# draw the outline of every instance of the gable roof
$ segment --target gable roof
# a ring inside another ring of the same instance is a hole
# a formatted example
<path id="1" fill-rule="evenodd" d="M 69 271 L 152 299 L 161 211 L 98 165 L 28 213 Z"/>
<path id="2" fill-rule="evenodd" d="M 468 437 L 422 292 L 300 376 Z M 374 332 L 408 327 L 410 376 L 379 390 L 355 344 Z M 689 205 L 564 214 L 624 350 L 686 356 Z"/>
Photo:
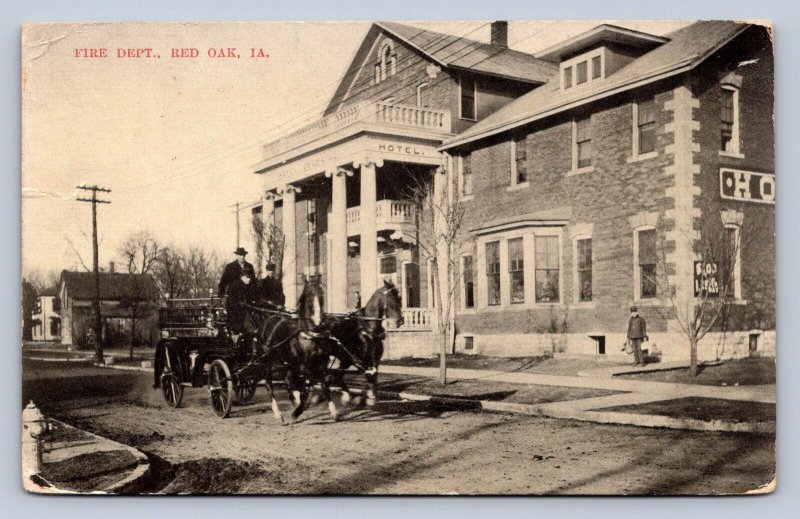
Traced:
<path id="1" fill-rule="evenodd" d="M 480 42 L 465 38 L 422 29 L 394 22 L 377 22 L 378 25 L 443 66 L 471 71 L 525 82 L 542 84 L 548 81 L 558 69 L 553 64 L 537 58 L 530 54 L 514 50 L 504 46 Z"/>
<path id="2" fill-rule="evenodd" d="M 556 65 L 528 54 L 499 45 L 488 44 L 465 38 L 422 29 L 400 23 L 383 21 L 373 23 L 363 40 L 334 94 L 325 112 L 326 115 L 334 111 L 344 99 L 350 86 L 374 42 L 382 31 L 390 34 L 440 66 L 463 70 L 539 85 L 548 81 L 559 70 Z"/>
<path id="3" fill-rule="evenodd" d="M 153 300 L 158 298 L 159 294 L 155 281 L 150 275 L 142 274 L 112 273 L 106 273 L 100 272 L 100 294 L 102 300 L 120 300 L 124 299 L 145 300 Z M 77 272 L 64 270 L 61 274 L 61 283 L 65 283 L 67 296 L 73 299 L 85 300 L 94 298 L 94 274 L 90 272 Z"/>
<path id="4" fill-rule="evenodd" d="M 567 110 L 659 80 L 689 71 L 752 25 L 730 21 L 700 21 L 667 35 L 669 41 L 636 59 L 615 73 L 600 81 L 595 81 L 567 90 L 561 90 L 559 78 L 555 76 L 546 84 L 509 103 L 462 133 L 444 142 L 440 149 L 444 150 L 504 132 L 527 123 L 557 114 Z"/>

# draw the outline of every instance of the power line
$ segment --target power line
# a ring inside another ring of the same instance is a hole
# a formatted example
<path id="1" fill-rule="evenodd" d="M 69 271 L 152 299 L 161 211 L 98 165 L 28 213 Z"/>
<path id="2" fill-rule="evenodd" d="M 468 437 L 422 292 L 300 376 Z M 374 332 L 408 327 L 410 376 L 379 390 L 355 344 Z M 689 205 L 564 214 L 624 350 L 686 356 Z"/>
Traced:
<path id="1" fill-rule="evenodd" d="M 193 164 L 178 166 L 172 171 L 178 171 L 197 168 L 201 164 L 211 160 L 219 160 L 230 157 L 263 145 L 263 138 L 259 138 L 256 142 L 240 146 L 229 153 L 219 156 L 210 155 Z M 311 114 L 309 117 L 301 119 L 296 116 L 259 134 L 259 135 L 270 134 L 292 122 L 298 121 L 298 125 L 291 130 L 302 128 L 309 121 L 317 118 L 325 111 L 330 101 L 325 101 L 325 108 L 319 110 L 315 108 L 301 112 Z M 433 46 L 447 39 L 453 39 L 448 43 L 435 51 L 440 52 L 472 33 L 489 24 L 486 22 L 461 35 L 441 34 L 425 46 L 423 50 L 430 51 Z M 184 178 L 194 173 L 194 171 L 185 171 L 178 174 L 143 184 L 133 186 L 123 187 L 124 190 L 132 190 L 139 189 L 163 182 L 176 180 L 180 178 Z M 376 95 L 385 97 L 396 93 L 418 79 L 412 77 L 410 82 L 400 84 L 398 88 L 391 90 L 387 88 L 377 91 Z M 459 57 L 459 60 L 480 48 L 467 46 L 439 59 L 447 60 L 465 49 L 470 49 L 467 53 Z M 371 82 L 359 90 L 352 91 L 348 97 L 354 97 L 374 87 Z M 415 53 L 410 53 L 408 57 L 401 59 L 396 65 L 416 58 Z M 415 36 L 426 31 L 424 29 L 417 32 Z M 342 83 L 342 77 L 337 83 Z M 413 97 L 409 96 L 403 100 Z"/>

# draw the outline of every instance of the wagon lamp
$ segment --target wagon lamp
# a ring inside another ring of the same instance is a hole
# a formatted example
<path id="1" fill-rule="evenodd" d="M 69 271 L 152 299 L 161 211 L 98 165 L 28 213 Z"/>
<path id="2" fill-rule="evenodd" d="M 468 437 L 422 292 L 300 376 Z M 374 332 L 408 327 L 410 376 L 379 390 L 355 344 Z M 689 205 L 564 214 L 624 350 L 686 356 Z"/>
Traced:
<path id="1" fill-rule="evenodd" d="M 45 417 L 31 400 L 22 413 L 22 442 L 23 474 L 29 477 L 42 471 L 42 456 L 44 440 L 44 435 L 49 429 L 49 424 Z"/>

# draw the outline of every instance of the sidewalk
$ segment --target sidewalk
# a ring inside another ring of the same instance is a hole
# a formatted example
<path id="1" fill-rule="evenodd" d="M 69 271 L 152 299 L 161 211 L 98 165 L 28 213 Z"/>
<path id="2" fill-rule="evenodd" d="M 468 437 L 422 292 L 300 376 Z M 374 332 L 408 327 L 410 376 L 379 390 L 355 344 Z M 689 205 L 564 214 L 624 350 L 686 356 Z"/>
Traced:
<path id="1" fill-rule="evenodd" d="M 713 400 L 735 401 L 774 404 L 776 400 L 775 385 L 721 387 L 607 378 L 592 378 L 584 376 L 569 376 L 467 369 L 447 369 L 448 380 L 477 380 L 520 384 L 599 389 L 623 392 L 619 394 L 535 405 L 493 401 L 480 401 L 480 408 L 485 410 L 526 414 L 604 423 L 709 431 L 775 433 L 775 422 L 736 422 L 721 420 L 705 420 L 630 412 L 604 411 L 608 409 L 664 401 L 675 401 L 692 397 Z M 382 373 L 434 378 L 438 376 L 438 368 L 391 366 L 382 366 Z M 398 397 L 424 399 L 450 404 L 458 403 L 456 399 L 405 394 L 401 392 Z"/>
<path id="2" fill-rule="evenodd" d="M 27 480 L 23 479 L 23 486 L 27 491 L 39 493 L 94 493 L 121 494 L 135 492 L 149 472 L 149 463 L 147 457 L 136 449 L 73 427 L 57 420 L 47 419 L 53 430 L 47 433 L 42 459 L 42 471 Z M 29 461 L 23 458 L 23 474 Z"/>
<path id="3" fill-rule="evenodd" d="M 551 375 L 516 372 L 505 372 L 465 369 L 447 369 L 448 379 L 452 380 L 471 379 L 534 385 L 543 385 L 601 389 L 616 391 L 663 395 L 662 399 L 673 398 L 696 397 L 771 403 L 776 403 L 775 385 L 721 387 L 609 378 L 594 378 L 578 376 Z M 438 368 L 430 368 L 391 366 L 382 366 L 380 371 L 384 373 L 412 375 L 436 378 L 438 374 Z"/>

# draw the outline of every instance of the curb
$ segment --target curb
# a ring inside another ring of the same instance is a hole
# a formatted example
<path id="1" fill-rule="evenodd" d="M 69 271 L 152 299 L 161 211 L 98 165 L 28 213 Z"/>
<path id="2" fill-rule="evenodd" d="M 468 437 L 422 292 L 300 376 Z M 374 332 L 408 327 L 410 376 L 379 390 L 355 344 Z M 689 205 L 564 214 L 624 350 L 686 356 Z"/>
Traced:
<path id="1" fill-rule="evenodd" d="M 54 418 L 48 418 L 49 421 L 56 423 L 65 428 L 78 430 L 103 442 L 119 446 L 119 450 L 124 450 L 130 453 L 137 461 L 136 467 L 125 477 L 119 481 L 109 486 L 93 492 L 88 492 L 88 494 L 122 494 L 135 493 L 137 489 L 142 483 L 144 478 L 149 475 L 150 469 L 149 461 L 145 454 L 135 448 L 72 426 Z M 26 490 L 41 493 L 65 493 L 86 494 L 86 493 L 61 489 L 55 486 L 49 487 L 44 487 L 39 485 L 33 481 L 28 482 L 24 482 Z"/>
<path id="2" fill-rule="evenodd" d="M 567 419 L 611 425 L 628 425 L 652 428 L 662 428 L 711 432 L 727 432 L 763 434 L 775 434 L 777 425 L 773 422 L 760 422 L 748 423 L 717 420 L 707 421 L 687 418 L 683 419 L 657 415 L 598 411 L 588 411 L 569 409 L 561 409 L 550 407 L 555 403 L 539 404 L 526 404 L 485 400 L 469 400 L 460 398 L 444 397 L 403 392 L 378 391 L 379 395 L 390 398 L 418 401 L 426 401 L 462 410 L 495 412 L 545 417 L 559 419 Z"/>
<path id="3" fill-rule="evenodd" d="M 89 358 L 64 358 L 42 357 L 33 357 L 23 356 L 22 359 L 24 360 L 28 360 L 44 362 L 77 362 L 88 363 L 93 360 Z"/>

